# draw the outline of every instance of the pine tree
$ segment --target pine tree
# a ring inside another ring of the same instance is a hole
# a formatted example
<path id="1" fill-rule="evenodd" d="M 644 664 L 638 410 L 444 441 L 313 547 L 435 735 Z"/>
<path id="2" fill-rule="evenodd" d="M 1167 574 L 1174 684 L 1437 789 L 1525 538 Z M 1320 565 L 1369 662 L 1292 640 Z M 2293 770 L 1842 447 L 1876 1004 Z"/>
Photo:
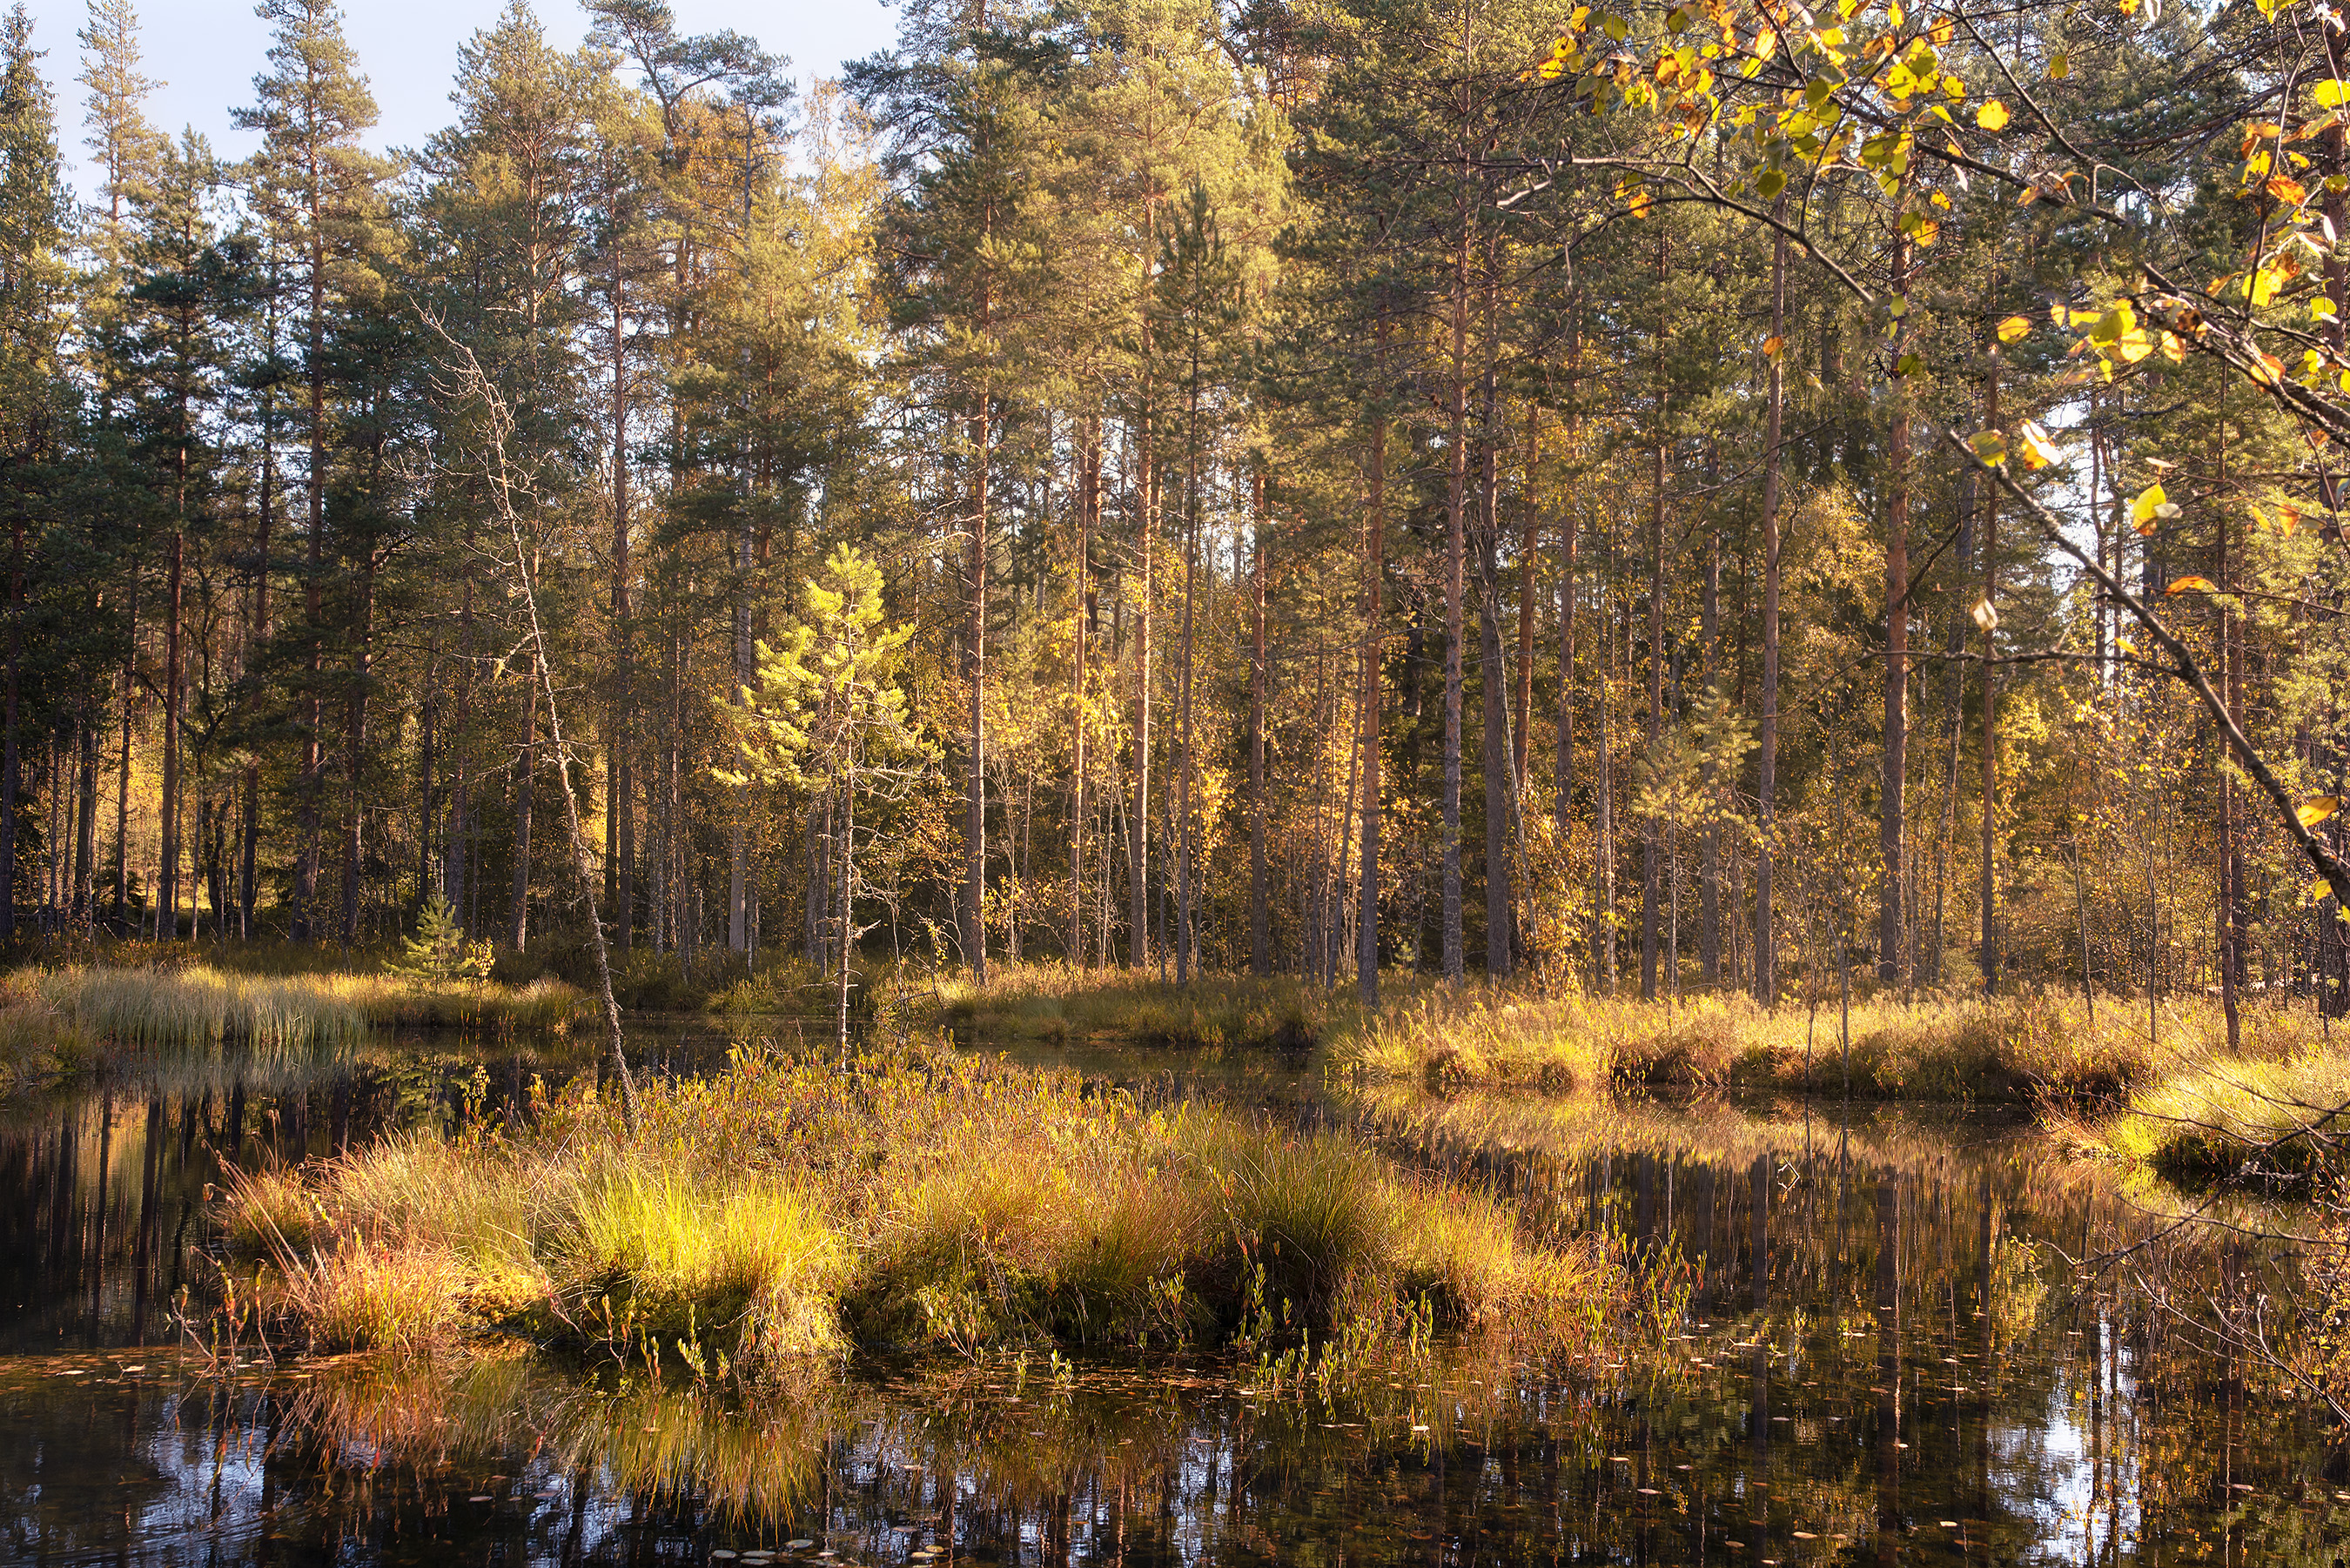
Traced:
<path id="1" fill-rule="evenodd" d="M 232 117 L 239 129 L 260 131 L 265 141 L 244 172 L 252 201 L 286 254 L 298 371 L 306 400 L 299 417 L 306 434 L 303 667 L 297 694 L 302 747 L 296 784 L 297 841 L 290 925 L 297 940 L 323 935 L 317 896 L 325 783 L 323 741 L 327 674 L 328 501 L 334 483 L 342 397 L 330 352 L 335 314 L 352 299 L 374 295 L 383 281 L 376 269 L 390 242 L 381 189 L 391 165 L 361 146 L 360 137 L 376 123 L 377 109 L 331 0 L 264 0 L 257 13 L 274 27 L 268 70 L 254 78 L 256 103 Z"/>

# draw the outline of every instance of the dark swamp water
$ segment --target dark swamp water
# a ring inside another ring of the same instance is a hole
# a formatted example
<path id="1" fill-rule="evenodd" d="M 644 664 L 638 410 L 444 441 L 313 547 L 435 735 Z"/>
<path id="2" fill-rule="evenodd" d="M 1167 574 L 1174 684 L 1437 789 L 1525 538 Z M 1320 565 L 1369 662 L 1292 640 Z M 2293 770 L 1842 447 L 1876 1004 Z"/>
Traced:
<path id="1" fill-rule="evenodd" d="M 1687 1312 L 1662 1352 L 1538 1369 L 1462 1346 L 1408 1370 L 1274 1396 L 1215 1358 L 882 1366 L 746 1400 L 546 1370 L 516 1355 L 432 1369 L 338 1359 L 208 1376 L 176 1345 L 175 1303 L 205 1289 L 204 1190 L 224 1164 L 319 1156 L 387 1127 L 491 1113 L 582 1065 L 572 1051 L 393 1041 L 338 1063 L 166 1069 L 0 1106 L 0 1560 L 46 1563 L 2174 1563 L 2339 1564 L 2350 1560 L 2350 1469 L 2323 1417 L 2077 1271 L 2068 1260 L 2146 1226 L 2123 1193 L 2013 1123 L 1800 1107 L 1328 1106 L 1313 1064 L 1183 1062 L 1106 1051 L 1076 1062 L 1087 1072 L 1248 1101 L 1303 1123 L 1376 1113 L 1394 1150 L 1490 1178 L 1575 1227 L 1605 1225 L 1659 1259 L 1659 1290 L 1688 1289 Z M 692 1072 L 723 1057 L 723 1040 L 681 1036 L 639 1044 L 657 1067 Z M 2257 1283 L 2265 1264 L 2242 1246 L 2182 1252 L 2170 1266 Z"/>

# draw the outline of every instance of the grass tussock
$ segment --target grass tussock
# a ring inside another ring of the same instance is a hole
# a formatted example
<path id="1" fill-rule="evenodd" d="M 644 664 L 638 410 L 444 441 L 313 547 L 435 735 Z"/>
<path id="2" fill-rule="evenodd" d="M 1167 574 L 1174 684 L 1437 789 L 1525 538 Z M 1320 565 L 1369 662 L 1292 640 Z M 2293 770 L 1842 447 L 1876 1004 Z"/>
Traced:
<path id="1" fill-rule="evenodd" d="M 1036 1043 L 1054 1044 L 1099 1038 L 1180 1047 L 1269 1046 L 1300 1050 L 1313 1045 L 1354 1012 L 1350 1001 L 1294 977 L 1203 976 L 1183 988 L 1161 981 L 1147 971 L 1076 967 L 1058 962 L 994 963 L 983 987 L 960 973 L 941 977 L 935 990 L 936 1023 L 990 1045 Z"/>
<path id="2" fill-rule="evenodd" d="M 2278 1059 L 2221 1054 L 2133 1093 L 2121 1114 L 2070 1129 L 2085 1149 L 2143 1166 L 2178 1187 L 2199 1189 L 2238 1179 L 2266 1186 L 2300 1187 L 2342 1173 L 2345 1134 L 2350 1134 L 2350 1042 L 2320 1044 Z"/>
<path id="3" fill-rule="evenodd" d="M 1283 1346 L 1420 1334 L 1434 1326 L 1493 1330 L 1552 1350 L 1603 1323 L 1620 1282 L 1602 1256 L 1523 1234 L 1511 1210 L 1482 1194 L 1431 1179 L 1338 1137 L 1300 1137 L 1210 1106 L 1152 1108 L 1071 1075 L 941 1055 L 842 1072 L 819 1063 L 748 1052 L 713 1078 L 646 1086 L 642 1124 L 633 1132 L 588 1088 L 541 1104 L 536 1125 L 444 1140 L 408 1135 L 317 1166 L 245 1178 L 225 1199 L 231 1241 L 260 1256 L 271 1305 L 316 1348 L 414 1347 L 493 1329 L 622 1359 L 681 1355 L 698 1369 L 772 1368 L 858 1344 L 962 1352 L 1029 1343 Z M 382 1298 L 411 1265 L 412 1308 L 391 1311 Z"/>
<path id="4" fill-rule="evenodd" d="M 2009 1103 L 2112 1100 L 2213 1060 L 2225 1049 L 2225 1023 L 2214 1006 L 2166 1007 L 2160 1041 L 2150 1038 L 2143 1009 L 2107 1002 L 2092 1021 L 2081 999 L 2037 992 L 2011 998 L 1871 999 L 1854 1002 L 1849 1020 L 1849 1080 L 1841 1018 L 1836 1008 L 1762 1007 L 1742 996 L 1705 997 L 1673 1005 L 1576 995 L 1544 1000 L 1473 990 L 1425 995 L 1342 1040 L 1336 1056 L 1375 1080 L 1419 1083 L 1432 1087 L 1591 1088 L 1615 1086 L 1745 1089 L 1811 1094 L 1851 1093 L 1874 1098 Z M 2249 1016 L 2246 1055 L 2284 1061 L 2305 1050 L 2316 1033 L 2315 1022 L 2301 1012 Z"/>
<path id="5" fill-rule="evenodd" d="M 561 1030 L 581 1012 L 584 999 L 576 989 L 555 980 L 509 987 L 376 974 L 329 973 L 260 976 L 192 966 L 179 968 L 76 967 L 49 971 L 32 977 L 23 990 L 63 1030 L 130 1049 L 205 1051 L 234 1045 L 262 1052 L 354 1047 L 378 1026 L 411 1026 L 537 1031 Z"/>

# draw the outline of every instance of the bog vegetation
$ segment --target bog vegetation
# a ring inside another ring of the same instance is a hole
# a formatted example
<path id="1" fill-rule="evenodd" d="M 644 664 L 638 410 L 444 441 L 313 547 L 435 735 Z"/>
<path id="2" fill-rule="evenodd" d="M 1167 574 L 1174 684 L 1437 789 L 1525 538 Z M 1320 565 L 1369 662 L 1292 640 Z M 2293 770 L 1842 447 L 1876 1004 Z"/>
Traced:
<path id="1" fill-rule="evenodd" d="M 646 1089 L 633 1127 L 588 1087 L 542 1102 L 528 1126 L 392 1139 L 322 1164 L 241 1178 L 226 1210 L 232 1237 L 261 1264 L 247 1295 L 265 1321 L 286 1318 L 313 1348 L 440 1348 L 494 1328 L 594 1355 L 754 1376 L 857 1345 L 978 1354 L 1009 1345 L 1237 1346 L 1295 1375 L 1315 1345 L 1366 1354 L 1410 1347 L 1440 1331 L 1486 1330 L 1540 1355 L 1606 1338 L 1622 1293 L 1618 1261 L 1589 1239 L 1544 1241 L 1492 1195 L 1410 1171 L 1344 1136 L 1305 1136 L 1195 1104 L 1149 1106 L 1066 1074 L 1000 1066 L 953 1054 L 842 1064 L 746 1051 L 723 1075 Z"/>

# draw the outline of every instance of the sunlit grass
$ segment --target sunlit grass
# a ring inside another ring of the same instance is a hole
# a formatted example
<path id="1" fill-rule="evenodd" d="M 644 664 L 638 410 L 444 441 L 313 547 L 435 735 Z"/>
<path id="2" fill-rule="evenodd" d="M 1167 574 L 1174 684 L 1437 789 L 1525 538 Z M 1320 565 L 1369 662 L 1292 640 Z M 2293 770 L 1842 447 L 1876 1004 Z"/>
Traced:
<path id="1" fill-rule="evenodd" d="M 858 1344 L 930 1346 L 967 1354 L 1019 1343 L 1281 1345 L 1347 1328 L 1359 1338 L 1420 1314 L 1556 1348 L 1604 1314 L 1558 1309 L 1605 1302 L 1617 1280 L 1596 1252 L 1519 1233 L 1511 1210 L 1478 1192 L 1426 1178 L 1340 1136 L 1300 1137 L 1209 1106 L 1151 1110 L 1124 1095 L 1092 1092 L 1076 1076 L 936 1054 L 898 1064 L 866 1059 L 850 1071 L 753 1052 L 714 1078 L 646 1085 L 642 1125 L 633 1132 L 586 1086 L 543 1106 L 536 1124 L 442 1141 L 411 1133 L 297 1172 L 264 1172 L 234 1186 L 224 1220 L 233 1242 L 265 1260 L 265 1290 L 296 1333 L 318 1344 L 403 1345 L 497 1328 L 628 1360 L 667 1356 L 767 1369 Z M 382 1310 L 373 1292 L 412 1255 L 422 1303 L 406 1316 Z"/>
<path id="2" fill-rule="evenodd" d="M 2004 1102 L 2112 1098 L 2210 1060 L 2225 1048 L 2225 1022 L 2210 1003 L 2165 1006 L 2157 1040 L 2142 1006 L 2107 1001 L 2093 1019 L 2079 998 L 2037 993 L 2011 998 L 1877 998 L 1854 1002 L 1847 1023 L 1835 1006 L 1765 1008 L 1742 996 L 1708 996 L 1673 1004 L 1579 995 L 1544 999 L 1471 988 L 1424 995 L 1340 1039 L 1335 1056 L 1372 1078 L 1445 1088 L 1473 1085 L 1558 1091 L 1603 1086 L 1721 1087 L 1908 1099 Z M 2298 1012 L 2258 1012 L 2247 1015 L 2247 1056 L 2281 1059 L 2300 1050 L 2317 1033 L 2314 1020 Z"/>
<path id="3" fill-rule="evenodd" d="M 2222 1055 L 2131 1095 L 2125 1112 L 2080 1130 L 2082 1140 L 2091 1149 L 2142 1164 L 2177 1184 L 2194 1187 L 2238 1176 L 2297 1184 L 2342 1171 L 2342 1141 L 2350 1129 L 2350 1042 L 2313 1048 L 2278 1061 Z"/>
<path id="4" fill-rule="evenodd" d="M 28 1001 L 76 1036 L 136 1050 L 206 1051 L 235 1046 L 260 1053 L 357 1046 L 377 1027 L 392 1025 L 549 1030 L 564 1028 L 583 1007 L 580 992 L 558 981 L 542 981 L 518 987 L 423 980 L 394 975 L 336 973 L 258 976 L 194 966 L 182 968 L 72 967 L 40 972 L 23 986 Z"/>
<path id="5" fill-rule="evenodd" d="M 1107 968 L 1086 969 L 1047 961 L 1025 963 L 993 962 L 983 987 L 961 972 L 939 977 L 922 1001 L 924 1012 L 934 1006 L 939 1023 L 988 1045 L 1029 1043 L 1060 1044 L 1099 1038 L 1186 1047 L 1251 1045 L 1304 1048 L 1324 1037 L 1335 1023 L 1356 1013 L 1350 998 L 1291 976 L 1205 975 L 1182 987 L 1159 979 L 1155 971 Z"/>

